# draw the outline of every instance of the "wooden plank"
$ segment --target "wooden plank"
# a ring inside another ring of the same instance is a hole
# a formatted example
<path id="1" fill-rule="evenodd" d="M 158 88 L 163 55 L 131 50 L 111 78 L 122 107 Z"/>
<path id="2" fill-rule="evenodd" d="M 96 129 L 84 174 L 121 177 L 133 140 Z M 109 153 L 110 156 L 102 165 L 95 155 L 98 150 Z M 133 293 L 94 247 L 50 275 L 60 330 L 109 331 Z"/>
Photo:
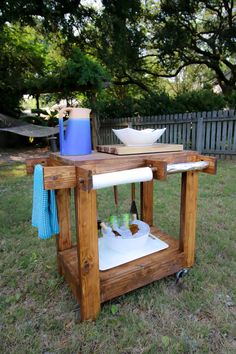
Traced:
<path id="1" fill-rule="evenodd" d="M 51 167 L 44 167 L 43 169 L 44 181 L 44 189 L 48 190 L 49 189 L 60 189 L 71 188 L 76 186 L 76 174 L 75 167 L 71 166 L 53 166 Z"/>
<path id="2" fill-rule="evenodd" d="M 61 274 L 65 279 L 65 280 L 70 287 L 78 303 L 80 303 L 79 281 L 78 263 L 77 246 L 75 246 L 67 250 L 60 252 L 59 251 L 58 258 L 59 266 L 61 270 Z"/>
<path id="3" fill-rule="evenodd" d="M 59 189 L 61 190 L 56 190 L 57 211 L 59 226 L 60 224 L 60 229 L 59 234 L 56 235 L 57 256 L 58 266 L 58 271 L 61 276 L 63 272 L 58 259 L 58 253 L 61 251 L 68 249 L 72 247 L 71 222 L 70 213 L 70 189 Z"/>
<path id="4" fill-rule="evenodd" d="M 204 149 L 205 149 L 209 150 L 210 148 L 210 144 L 211 132 L 212 126 L 211 122 L 207 122 L 207 124 L 205 121 L 206 138 L 205 145 Z"/>
<path id="5" fill-rule="evenodd" d="M 184 267 L 184 254 L 179 251 L 179 242 L 156 228 L 151 228 L 151 232 L 156 235 L 161 239 L 169 244 L 169 248 L 164 250 L 119 266 L 100 273 L 101 289 L 101 301 L 103 302 L 124 294 L 148 284 L 152 282 L 175 273 Z"/>
<path id="6" fill-rule="evenodd" d="M 227 151 L 227 132 L 228 122 L 223 122 L 222 140 L 221 149 L 225 151 L 226 149 Z"/>
<path id="7" fill-rule="evenodd" d="M 134 147 L 122 145 L 101 145 L 97 146 L 97 151 L 110 154 L 122 155 L 137 154 L 152 153 L 171 152 L 182 151 L 183 149 L 183 145 L 173 144 L 158 144 L 158 143 L 151 146 L 136 146 Z"/>
<path id="8" fill-rule="evenodd" d="M 99 273 L 100 277 L 100 298 L 101 302 L 104 302 L 150 283 L 154 281 L 175 273 L 184 267 L 184 254 L 179 251 L 179 241 L 154 227 L 152 227 L 151 232 L 169 245 L 169 248 L 164 250 L 119 266 Z M 74 247 L 68 250 L 59 253 L 59 258 L 65 279 L 70 286 L 79 303 L 80 302 L 78 291 L 80 282 L 79 280 L 77 249 L 78 248 Z"/>
<path id="9" fill-rule="evenodd" d="M 146 182 L 141 182 L 140 185 L 140 191 L 141 199 L 140 203 L 141 207 L 141 220 L 142 220 L 151 226 L 153 225 L 153 180 Z"/>
<path id="10" fill-rule="evenodd" d="M 177 144 L 178 140 L 178 135 L 177 137 L 178 133 L 178 124 L 175 123 L 174 126 L 174 138 L 173 136 L 174 142 L 173 140 L 174 144 Z"/>
<path id="11" fill-rule="evenodd" d="M 79 292 L 80 296 L 80 300 L 81 320 L 96 319 L 100 311 L 100 293 L 99 270 L 98 245 L 97 223 L 96 190 L 84 191 L 80 186 L 76 186 L 75 191 L 76 226 L 78 261 L 78 271 L 80 282 Z M 81 176 L 78 169 L 77 176 L 77 180 L 79 180 Z"/>
<path id="12" fill-rule="evenodd" d="M 228 129 L 227 142 L 228 150 L 232 150 L 233 140 L 233 121 L 229 121 L 228 124 Z"/>
<path id="13" fill-rule="evenodd" d="M 41 157 L 30 158 L 26 159 L 26 171 L 27 175 L 33 174 L 34 172 L 34 168 L 36 164 L 41 164 L 43 166 L 47 166 L 49 161 L 49 157 L 47 156 L 39 156 Z"/>
<path id="14" fill-rule="evenodd" d="M 233 150 L 236 151 L 236 120 L 234 123 L 234 130 L 233 137 L 234 135 L 233 140 Z"/>
<path id="15" fill-rule="evenodd" d="M 170 132 L 169 139 L 169 143 L 172 144 L 174 143 L 173 134 L 173 125 L 172 123 L 169 127 Z"/>
<path id="16" fill-rule="evenodd" d="M 209 149 L 213 151 L 214 151 L 216 144 L 216 122 L 212 122 L 211 131 L 211 140 Z"/>
<path id="17" fill-rule="evenodd" d="M 188 149 L 192 148 L 191 145 L 191 122 L 188 122 L 187 125 L 186 140 L 186 149 Z"/>
<path id="18" fill-rule="evenodd" d="M 165 138 L 165 133 L 163 134 L 162 135 L 158 140 L 158 143 L 162 143 L 161 144 L 165 143 L 164 136 Z M 158 129 L 162 129 L 163 128 L 163 124 L 160 124 L 158 128 Z"/>
<path id="19" fill-rule="evenodd" d="M 209 163 L 209 166 L 205 169 L 200 172 L 211 174 L 214 175 L 217 173 L 217 159 L 216 157 L 212 157 L 203 155 L 198 155 L 197 157 L 197 161 L 205 161 Z"/>
<path id="20" fill-rule="evenodd" d="M 177 163 L 182 163 L 193 162 L 198 161 L 197 158 L 199 155 L 197 152 L 191 151 L 191 153 L 187 154 L 172 154 L 158 155 L 154 155 L 150 157 L 145 160 L 145 164 L 147 164 L 151 166 L 151 167 L 155 167 L 157 161 L 162 163 L 164 162 L 168 164 Z"/>
<path id="21" fill-rule="evenodd" d="M 203 119 L 200 115 L 198 118 L 197 125 L 197 133 L 196 140 L 196 148 L 199 153 L 201 153 L 203 151 L 204 145 L 204 128 Z"/>
<path id="22" fill-rule="evenodd" d="M 222 127 L 222 123 L 223 122 L 219 121 L 217 123 L 217 134 L 216 141 L 216 145 L 215 149 L 217 150 L 221 150 L 221 141 Z"/>
<path id="23" fill-rule="evenodd" d="M 168 162 L 184 162 L 193 161 L 191 158 L 197 154 L 195 151 L 178 151 L 180 152 L 164 153 L 143 154 L 135 155 L 117 155 L 101 153 L 97 152 L 93 154 L 87 155 L 87 160 L 84 159 L 84 156 L 73 156 L 73 158 L 70 156 L 60 156 L 57 154 L 52 154 L 52 158 L 54 157 L 56 162 L 60 161 L 61 165 L 66 165 L 73 164 L 87 170 L 91 170 L 93 175 L 108 172 L 119 171 L 146 166 L 146 160 L 151 159 L 166 160 L 166 158 Z"/>
<path id="24" fill-rule="evenodd" d="M 169 276 L 176 273 L 184 267 L 184 257 L 183 253 L 176 252 L 176 253 L 173 252 L 161 259 L 156 256 L 152 257 L 149 256 L 148 265 L 146 260 L 140 259 L 144 261 L 136 265 L 136 267 L 133 266 L 133 272 L 127 270 L 125 274 L 119 274 L 118 269 L 116 274 L 109 274 L 109 278 L 103 281 L 103 274 L 101 274 L 101 302 L 107 301 L 142 287 L 162 278 Z"/>
<path id="25" fill-rule="evenodd" d="M 160 137 L 164 140 L 161 140 L 162 143 L 167 144 L 168 143 L 167 136 L 167 128 L 166 130 L 162 136 Z M 167 127 L 166 126 L 165 124 L 162 124 L 162 129 Z"/>
<path id="26" fill-rule="evenodd" d="M 167 144 L 171 143 L 169 141 L 169 127 L 170 126 L 166 127 L 166 130 L 164 134 L 165 136 L 165 143 Z"/>
<path id="27" fill-rule="evenodd" d="M 146 160 L 146 165 L 149 167 L 153 168 L 153 178 L 155 179 L 162 180 L 166 180 L 167 176 L 167 162 L 165 161 L 153 160 L 149 159 L 151 160 Z"/>
<path id="28" fill-rule="evenodd" d="M 191 149 L 193 150 L 197 150 L 197 146 L 196 143 L 197 139 L 196 136 L 197 128 L 197 124 L 198 123 L 194 122 L 192 124 L 192 138 L 191 140 L 192 144 Z"/>
<path id="29" fill-rule="evenodd" d="M 187 124 L 185 123 L 183 123 L 182 130 L 182 143 L 184 147 L 185 148 L 186 148 L 187 142 Z"/>
<path id="30" fill-rule="evenodd" d="M 56 191 L 57 210 L 58 214 L 58 219 L 60 227 L 60 232 L 58 236 L 57 237 L 57 245 L 58 251 L 62 251 L 66 249 L 71 248 L 72 244 L 71 233 L 71 229 L 70 208 L 70 199 L 71 195 L 70 193 L 70 189 L 61 189 Z"/>
<path id="31" fill-rule="evenodd" d="M 185 266 L 189 267 L 193 266 L 194 262 L 195 254 L 195 244 L 196 222 L 197 196 L 198 184 L 198 172 L 189 171 L 182 173 L 181 198 L 180 224 L 180 250 L 184 252 L 185 258 Z"/>
<path id="32" fill-rule="evenodd" d="M 179 123 L 178 126 L 178 130 L 177 143 L 179 144 L 181 143 L 182 145 L 183 141 L 183 123 Z"/>

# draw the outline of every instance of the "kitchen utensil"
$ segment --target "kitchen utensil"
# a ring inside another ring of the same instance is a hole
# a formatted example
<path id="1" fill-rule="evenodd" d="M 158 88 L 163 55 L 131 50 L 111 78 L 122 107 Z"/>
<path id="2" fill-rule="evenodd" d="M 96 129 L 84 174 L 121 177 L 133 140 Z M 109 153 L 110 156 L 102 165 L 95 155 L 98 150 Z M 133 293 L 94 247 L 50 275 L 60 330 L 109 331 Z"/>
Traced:
<path id="1" fill-rule="evenodd" d="M 117 212 L 119 212 L 118 207 L 118 190 L 117 185 L 114 185 L 113 187 L 114 195 L 114 199 L 116 210 L 116 215 L 120 214 Z"/>
<path id="2" fill-rule="evenodd" d="M 136 214 L 137 219 L 139 219 L 138 212 L 135 200 L 135 183 L 131 183 L 131 201 L 130 214 Z"/>

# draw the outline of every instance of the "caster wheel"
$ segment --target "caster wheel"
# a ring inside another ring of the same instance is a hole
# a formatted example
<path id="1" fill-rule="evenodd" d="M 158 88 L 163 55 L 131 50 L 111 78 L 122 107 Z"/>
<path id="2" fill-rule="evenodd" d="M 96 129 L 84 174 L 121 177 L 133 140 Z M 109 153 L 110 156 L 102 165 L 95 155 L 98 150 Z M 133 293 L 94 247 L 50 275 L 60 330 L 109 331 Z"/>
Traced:
<path id="1" fill-rule="evenodd" d="M 189 270 L 185 268 L 183 269 L 182 269 L 176 273 L 176 283 L 178 283 L 180 279 L 187 275 L 187 274 L 189 271 Z"/>

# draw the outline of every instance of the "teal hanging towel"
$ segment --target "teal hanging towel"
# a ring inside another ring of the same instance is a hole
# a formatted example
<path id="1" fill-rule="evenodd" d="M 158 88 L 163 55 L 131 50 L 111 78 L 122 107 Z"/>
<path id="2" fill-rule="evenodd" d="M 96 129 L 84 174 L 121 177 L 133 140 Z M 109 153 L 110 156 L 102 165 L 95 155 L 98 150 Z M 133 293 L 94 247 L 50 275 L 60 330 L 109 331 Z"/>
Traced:
<path id="1" fill-rule="evenodd" d="M 46 239 L 51 237 L 55 234 L 59 233 L 59 227 L 57 215 L 57 208 L 55 196 L 55 191 L 51 190 L 44 190 L 43 185 L 43 167 L 39 164 L 35 166 L 34 173 L 33 199 L 32 218 L 32 225 L 38 229 L 38 235 L 40 239 Z"/>

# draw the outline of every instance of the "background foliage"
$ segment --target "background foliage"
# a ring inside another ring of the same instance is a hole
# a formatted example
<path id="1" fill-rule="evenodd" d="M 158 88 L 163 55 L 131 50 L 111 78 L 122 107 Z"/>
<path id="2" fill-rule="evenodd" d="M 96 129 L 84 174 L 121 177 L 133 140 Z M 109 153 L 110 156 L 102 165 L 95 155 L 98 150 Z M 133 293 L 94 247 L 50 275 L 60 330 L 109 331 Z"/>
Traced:
<path id="1" fill-rule="evenodd" d="M 226 107 L 235 107 L 236 77 L 236 49 L 235 44 L 236 21 L 235 1 L 229 0 L 174 1 L 134 0 L 130 1 L 120 0 L 86 2 L 77 0 L 70 0 L 65 3 L 60 0 L 45 2 L 18 0 L 11 0 L 0 4 L 0 42 L 1 46 L 0 69 L 0 112 L 19 115 L 21 107 L 23 94 L 31 94 L 42 104 L 46 100 L 49 107 L 62 98 L 69 100 L 73 99 L 91 106 L 104 116 L 110 117 L 140 114 L 146 115 L 177 112 L 210 110 Z M 217 84 L 223 92 L 217 95 L 213 93 L 213 87 Z"/>

